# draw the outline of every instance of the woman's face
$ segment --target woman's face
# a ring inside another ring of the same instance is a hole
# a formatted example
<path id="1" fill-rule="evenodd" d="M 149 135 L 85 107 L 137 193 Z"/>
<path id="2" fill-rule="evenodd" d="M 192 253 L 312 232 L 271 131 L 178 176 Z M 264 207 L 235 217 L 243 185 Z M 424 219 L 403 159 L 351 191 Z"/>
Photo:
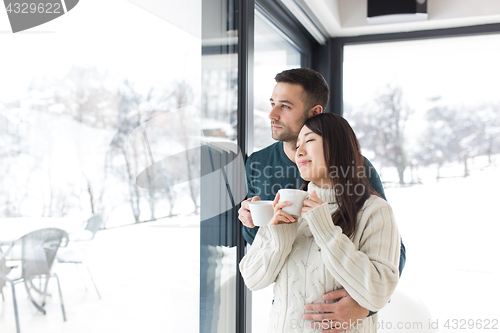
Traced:
<path id="1" fill-rule="evenodd" d="M 323 138 L 319 135 L 313 132 L 308 127 L 303 126 L 299 134 L 297 141 L 297 148 L 295 157 L 295 161 L 299 169 L 301 176 L 304 180 L 310 181 L 321 187 L 327 188 L 331 188 L 331 181 L 330 179 L 323 149 Z"/>

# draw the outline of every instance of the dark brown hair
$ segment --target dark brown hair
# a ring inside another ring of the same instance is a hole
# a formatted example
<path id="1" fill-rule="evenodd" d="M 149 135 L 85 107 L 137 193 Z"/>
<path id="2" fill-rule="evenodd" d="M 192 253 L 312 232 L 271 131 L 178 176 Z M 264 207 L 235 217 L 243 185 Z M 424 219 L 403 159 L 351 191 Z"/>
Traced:
<path id="1" fill-rule="evenodd" d="M 276 75 L 274 80 L 278 83 L 283 83 L 296 84 L 302 86 L 305 95 L 303 100 L 307 111 L 317 105 L 321 105 L 324 111 L 328 104 L 330 91 L 327 82 L 321 74 L 309 68 L 295 68 L 297 69 L 286 70 Z"/>
<path id="2" fill-rule="evenodd" d="M 365 202 L 371 194 L 376 194 L 371 188 L 367 179 L 364 167 L 364 158 L 361 153 L 359 143 L 353 130 L 346 120 L 342 117 L 338 115 L 330 113 L 322 113 L 308 119 L 304 125 L 309 129 L 322 137 L 324 154 L 335 196 L 339 209 L 331 216 L 334 224 L 340 226 L 344 234 L 350 237 L 354 234 L 357 222 L 357 214 Z M 307 189 L 307 181 L 302 185 L 301 189 Z"/>

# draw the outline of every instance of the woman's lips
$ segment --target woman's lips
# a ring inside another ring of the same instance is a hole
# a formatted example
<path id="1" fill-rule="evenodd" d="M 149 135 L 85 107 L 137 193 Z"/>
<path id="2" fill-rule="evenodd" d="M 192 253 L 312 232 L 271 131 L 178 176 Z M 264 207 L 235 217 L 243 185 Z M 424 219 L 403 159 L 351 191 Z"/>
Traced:
<path id="1" fill-rule="evenodd" d="M 304 165 L 310 162 L 309 160 L 302 160 L 304 161 L 299 161 L 297 165 L 298 165 L 299 168 Z"/>

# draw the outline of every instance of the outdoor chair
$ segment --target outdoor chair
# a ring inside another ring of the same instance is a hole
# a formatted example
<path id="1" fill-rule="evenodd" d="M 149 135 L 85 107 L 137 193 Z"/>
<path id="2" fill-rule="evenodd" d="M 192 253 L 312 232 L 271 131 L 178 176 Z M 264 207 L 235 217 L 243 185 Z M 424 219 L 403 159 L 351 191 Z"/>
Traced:
<path id="1" fill-rule="evenodd" d="M 12 268 L 5 266 L 5 256 L 8 255 L 9 249 L 4 254 L 0 253 L 0 280 L 10 283 L 12 290 L 17 333 L 21 332 L 20 331 L 17 303 L 15 288 L 16 283 L 24 282 L 28 296 L 34 306 L 42 313 L 47 314 L 44 308 L 50 277 L 55 277 L 57 282 L 63 318 L 66 322 L 66 317 L 60 284 L 57 274 L 51 274 L 51 268 L 58 250 L 60 246 L 66 246 L 69 238 L 68 234 L 64 230 L 53 228 L 47 228 L 34 231 L 27 234 L 16 241 L 13 246 L 21 246 L 22 251 L 21 264 L 16 267 Z M 34 298 L 32 292 L 37 292 L 43 301 L 39 302 Z M 39 286 L 35 286 L 35 280 L 38 280 Z"/>
<path id="2" fill-rule="evenodd" d="M 6 266 L 5 260 L 4 259 L 2 255 L 1 248 L 0 250 L 0 292 L 2 295 L 2 300 L 6 300 L 5 299 L 3 292 L 3 288 L 6 284 L 6 282 L 2 277 L 3 275 L 7 275 L 10 271 L 10 267 Z"/>
<path id="3" fill-rule="evenodd" d="M 101 297 L 90 270 L 84 261 L 92 240 L 93 240 L 103 221 L 103 216 L 99 214 L 93 216 L 85 222 L 84 227 L 80 230 L 69 235 L 70 239 L 69 245 L 65 248 L 58 252 L 57 257 L 58 263 L 67 264 L 83 265 L 86 269 L 90 277 L 99 299 L 101 299 Z"/>

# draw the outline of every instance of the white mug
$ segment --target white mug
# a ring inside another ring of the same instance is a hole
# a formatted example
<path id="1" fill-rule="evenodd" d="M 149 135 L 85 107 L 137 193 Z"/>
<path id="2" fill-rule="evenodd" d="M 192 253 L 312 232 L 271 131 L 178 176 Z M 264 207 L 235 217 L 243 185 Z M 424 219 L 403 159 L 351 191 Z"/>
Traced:
<path id="1" fill-rule="evenodd" d="M 266 226 L 270 221 L 273 218 L 274 214 L 273 201 L 263 200 L 264 201 L 257 200 L 259 201 L 253 201 L 249 202 L 249 206 L 253 222 L 255 226 Z"/>
<path id="2" fill-rule="evenodd" d="M 303 205 L 303 201 L 308 197 L 309 193 L 305 191 L 301 190 L 293 189 L 281 189 L 277 191 L 280 195 L 279 202 L 287 201 L 292 203 L 292 205 L 284 207 L 283 210 L 288 213 L 293 217 L 297 218 L 301 216 L 301 212 Z"/>

